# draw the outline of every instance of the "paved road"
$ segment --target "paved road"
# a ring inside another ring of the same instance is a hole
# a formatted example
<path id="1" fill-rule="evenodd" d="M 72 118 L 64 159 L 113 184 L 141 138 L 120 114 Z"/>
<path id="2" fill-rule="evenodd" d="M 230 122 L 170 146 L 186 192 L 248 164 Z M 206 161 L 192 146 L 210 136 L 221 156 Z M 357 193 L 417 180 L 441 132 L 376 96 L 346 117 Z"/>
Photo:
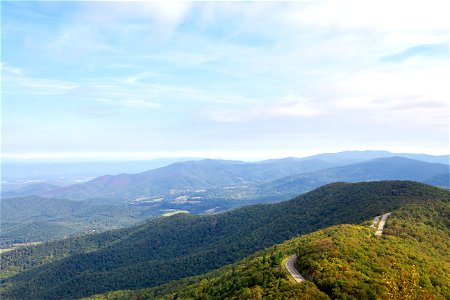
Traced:
<path id="1" fill-rule="evenodd" d="M 387 214 L 383 214 L 380 221 L 378 225 L 378 228 L 375 234 L 376 237 L 380 237 L 382 234 L 383 228 L 385 224 L 386 220 L 390 215 L 392 213 L 385 213 Z"/>
<path id="2" fill-rule="evenodd" d="M 381 216 L 377 216 L 374 218 L 373 225 L 371 225 L 371 228 L 376 228 L 377 224 L 378 224 Z"/>
<path id="3" fill-rule="evenodd" d="M 297 283 L 304 281 L 304 279 L 295 268 L 294 265 L 295 262 L 297 258 L 297 255 L 293 255 L 289 257 L 285 264 L 285 266 L 288 271 Z"/>

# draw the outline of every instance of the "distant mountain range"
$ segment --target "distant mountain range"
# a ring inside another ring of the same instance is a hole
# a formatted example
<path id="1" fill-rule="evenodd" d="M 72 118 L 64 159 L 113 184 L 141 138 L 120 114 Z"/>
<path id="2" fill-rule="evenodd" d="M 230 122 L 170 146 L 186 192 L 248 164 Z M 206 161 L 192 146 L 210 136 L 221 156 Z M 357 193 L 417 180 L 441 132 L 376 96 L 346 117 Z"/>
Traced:
<path id="1" fill-rule="evenodd" d="M 174 163 L 186 161 L 201 160 L 201 158 L 165 158 L 144 160 L 126 161 L 81 161 L 77 162 L 67 161 L 33 161 L 2 158 L 1 164 L 2 172 L 2 190 L 4 191 L 27 184 L 38 181 L 48 183 L 52 183 L 63 186 L 72 183 L 76 183 L 77 180 L 84 180 L 108 174 L 113 175 L 125 173 L 133 174 L 167 166 Z M 330 163 L 334 166 L 360 162 L 376 158 L 399 156 L 428 162 L 449 164 L 449 156 L 445 155 L 435 156 L 423 154 L 397 153 L 393 153 L 386 151 L 378 151 L 368 150 L 366 151 L 347 151 L 336 153 L 325 153 L 302 158 L 293 158 L 281 159 L 287 162 L 298 160 L 317 160 Z M 271 161 L 278 163 L 280 159 L 274 159 L 260 162 L 264 164 Z"/>
<path id="2" fill-rule="evenodd" d="M 442 186 L 449 186 L 445 182 L 445 177 L 449 172 L 448 165 L 427 162 L 396 156 L 389 152 L 374 151 L 346 152 L 334 154 L 322 154 L 306 159 L 291 158 L 250 163 L 235 161 L 214 160 L 210 159 L 175 163 L 168 166 L 135 174 L 104 175 L 88 182 L 39 193 L 43 197 L 54 197 L 74 200 L 99 199 L 108 199 L 108 201 L 130 202 L 138 198 L 147 197 L 166 196 L 168 201 L 181 196 L 214 199 L 238 198 L 243 199 L 265 198 L 289 192 L 279 199 L 286 199 L 286 197 L 310 190 L 324 184 L 337 181 L 343 181 L 354 182 L 358 181 L 395 179 L 402 180 L 413 180 L 423 182 L 436 183 Z M 405 156 L 419 158 L 429 161 L 442 161 L 444 157 L 412 154 L 405 154 Z M 383 155 L 389 156 L 343 166 L 344 162 L 357 161 Z M 197 190 L 212 190 L 212 194 L 198 195 Z M 288 191 L 284 186 L 290 186 L 295 185 L 295 190 Z M 225 186 L 228 190 L 218 191 Z"/>
<path id="3" fill-rule="evenodd" d="M 201 274 L 240 260 L 254 252 L 298 236 L 339 224 L 359 224 L 385 212 L 392 212 L 412 207 L 398 216 L 410 219 L 409 223 L 393 220 L 391 248 L 382 246 L 377 238 L 372 238 L 367 224 L 367 230 L 356 227 L 336 227 L 322 233 L 305 237 L 302 244 L 295 243 L 288 247 L 280 246 L 266 250 L 271 267 L 260 269 L 271 273 L 258 279 L 263 287 L 270 289 L 269 281 L 285 276 L 279 269 L 280 259 L 291 251 L 303 253 L 305 259 L 300 266 L 323 293 L 333 296 L 333 287 L 351 285 L 341 292 L 358 297 L 356 293 L 370 293 L 370 287 L 377 287 L 382 280 L 377 274 L 393 267 L 384 265 L 386 253 L 394 253 L 395 260 L 404 263 L 417 256 L 420 270 L 433 270 L 429 278 L 438 288 L 433 291 L 433 285 L 427 285 L 428 290 L 440 293 L 440 287 L 445 287 L 445 271 L 433 271 L 435 267 L 443 269 L 441 263 L 422 261 L 420 244 L 411 248 L 413 244 L 427 242 L 422 249 L 433 251 L 433 239 L 449 238 L 444 231 L 450 195 L 446 190 L 408 181 L 380 181 L 350 184 L 338 183 L 327 185 L 289 201 L 273 204 L 250 206 L 211 216 L 178 215 L 163 219 L 154 219 L 140 226 L 81 237 L 76 237 L 8 252 L 2 255 L 2 297 L 9 299 L 35 298 L 40 299 L 72 299 L 109 291 L 157 286 L 175 280 Z M 237 291 L 256 281 L 239 276 L 241 283 L 223 278 Z M 225 276 L 234 276 L 243 270 L 237 265 L 229 267 L 229 273 L 217 273 Z M 349 253 L 347 258 L 340 258 L 338 248 L 332 248 L 334 243 L 339 243 L 343 253 Z M 372 290 L 372 296 L 385 295 L 387 291 L 383 288 Z M 216 289 L 201 289 L 198 293 L 220 293 L 218 284 Z M 444 254 L 437 251 L 434 257 L 443 263 Z M 215 285 L 207 280 L 196 285 L 205 287 Z M 341 280 L 334 285 L 333 281 L 340 272 L 344 272 Z M 319 260 L 326 258 L 324 251 L 329 251 L 330 262 Z M 361 282 L 367 285 L 351 287 L 352 282 Z M 377 276 L 375 282 L 365 274 Z M 410 231 L 400 224 L 409 224 Z M 369 244 L 359 238 L 371 239 Z M 380 253 L 370 247 L 380 247 Z M 346 270 L 334 269 L 346 266 Z M 319 274 L 329 270 L 333 273 Z M 382 257 L 374 262 L 375 256 Z M 184 285 L 179 285 L 176 290 L 181 289 Z M 422 209 L 432 209 L 428 213 Z M 349 264 L 343 259 L 350 259 Z"/>
<path id="4" fill-rule="evenodd" d="M 327 168 L 335 164 L 318 160 L 281 160 L 264 163 L 249 163 L 238 161 L 231 161 L 206 159 L 198 161 L 190 161 L 175 163 L 168 166 L 136 174 L 121 174 L 113 176 L 109 175 L 102 176 L 88 182 L 41 193 L 40 195 L 47 197 L 55 197 L 75 200 L 98 199 L 118 199 L 122 201 L 130 201 L 139 197 L 182 194 L 187 191 L 193 192 L 197 190 L 201 190 L 224 186 L 248 185 L 254 183 L 260 183 L 294 174 Z"/>
<path id="5" fill-rule="evenodd" d="M 299 174 L 294 175 L 272 181 L 263 185 L 258 185 L 255 191 L 249 192 L 258 195 L 274 196 L 279 195 L 288 195 L 292 196 L 332 182 L 354 182 L 365 181 L 388 180 L 410 180 L 428 183 L 444 187 L 449 187 L 449 182 L 444 180 L 448 178 L 449 170 L 449 166 L 444 164 L 424 162 L 402 157 L 390 157 L 388 158 L 379 158 L 359 163 Z"/>
<path id="6" fill-rule="evenodd" d="M 449 187 L 449 168 L 447 164 L 432 163 L 395 156 L 389 152 L 375 151 L 361 151 L 330 154 L 323 154 L 308 158 L 289 158 L 250 163 L 238 161 L 214 160 L 209 159 L 196 161 L 179 162 L 164 167 L 135 174 L 106 175 L 85 183 L 61 188 L 47 183 L 38 183 L 2 193 L 2 228 L 0 243 L 5 244 L 52 240 L 74 234 L 111 229 L 130 225 L 150 217 L 184 211 L 194 214 L 211 214 L 250 204 L 275 202 L 289 199 L 323 185 L 335 182 L 352 182 L 382 180 L 412 180 L 447 188 Z M 428 160 L 441 160 L 440 156 L 410 155 Z M 346 162 L 376 157 L 382 155 L 391 156 L 342 165 Z"/>
<path id="7" fill-rule="evenodd" d="M 392 153 L 388 151 L 368 150 L 364 151 L 346 151 L 335 153 L 325 153 L 311 156 L 306 159 L 318 159 L 327 162 L 331 162 L 339 164 L 347 164 L 356 163 L 373 159 L 380 158 L 397 157 L 397 156 L 426 162 L 435 163 L 449 164 L 450 155 L 437 155 L 439 156 L 423 154 L 401 153 Z"/>

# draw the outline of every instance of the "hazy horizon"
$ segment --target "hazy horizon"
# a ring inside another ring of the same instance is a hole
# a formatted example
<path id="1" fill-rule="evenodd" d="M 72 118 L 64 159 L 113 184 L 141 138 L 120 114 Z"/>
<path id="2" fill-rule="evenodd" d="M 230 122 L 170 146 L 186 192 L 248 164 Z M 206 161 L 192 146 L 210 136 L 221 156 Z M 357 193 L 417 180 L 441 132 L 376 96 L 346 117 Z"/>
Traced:
<path id="1" fill-rule="evenodd" d="M 9 162 L 52 163 L 68 163 L 107 162 L 116 163 L 139 161 L 162 161 L 179 160 L 177 161 L 190 160 L 215 159 L 222 160 L 236 160 L 250 162 L 256 162 L 269 159 L 298 158 L 304 158 L 320 154 L 330 154 L 346 152 L 382 152 L 386 151 L 395 154 L 412 154 L 438 156 L 443 156 L 450 155 L 450 153 L 430 153 L 408 152 L 381 150 L 365 149 L 367 150 L 353 150 L 333 151 L 317 152 L 305 154 L 297 153 L 294 155 L 290 155 L 268 156 L 264 154 L 260 155 L 246 156 L 216 156 L 212 155 L 200 156 L 191 155 L 171 156 L 153 156 L 142 153 L 135 155 L 122 153 L 118 154 L 110 153 L 106 156 L 88 154 L 84 156 L 67 156 L 67 154 L 62 154 L 54 156 L 39 155 L 31 156 L 24 156 L 2 157 L 2 162 Z"/>

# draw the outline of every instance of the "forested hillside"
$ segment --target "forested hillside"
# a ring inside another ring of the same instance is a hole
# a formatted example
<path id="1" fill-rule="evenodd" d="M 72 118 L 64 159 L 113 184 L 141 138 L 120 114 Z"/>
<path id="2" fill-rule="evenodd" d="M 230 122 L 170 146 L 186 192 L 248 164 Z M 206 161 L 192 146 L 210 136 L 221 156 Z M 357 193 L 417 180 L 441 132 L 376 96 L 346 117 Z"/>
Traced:
<path id="1" fill-rule="evenodd" d="M 2 199 L 7 198 L 21 197 L 33 195 L 37 195 L 44 192 L 57 189 L 61 187 L 59 186 L 48 183 L 37 183 L 33 184 L 27 185 L 26 186 L 19 188 L 5 191 L 2 185 L 2 189 L 1 194 Z"/>
<path id="2" fill-rule="evenodd" d="M 111 290 L 140 288 L 159 285 L 174 280 L 207 272 L 238 260 L 256 251 L 284 241 L 300 234 L 305 234 L 337 224 L 348 223 L 357 224 L 383 212 L 395 210 L 405 205 L 450 200 L 448 191 L 418 183 L 401 181 L 387 181 L 350 184 L 342 183 L 330 184 L 289 201 L 270 205 L 255 205 L 212 216 L 199 216 L 179 215 L 164 219 L 153 220 L 141 226 L 120 231 L 114 231 L 82 238 L 71 239 L 9 252 L 2 256 L 3 296 L 7 298 L 19 298 L 26 295 L 38 298 L 74 298 Z"/>
<path id="3" fill-rule="evenodd" d="M 448 188 L 449 165 L 424 162 L 401 157 L 381 158 L 338 167 L 328 168 L 333 161 L 341 161 L 354 160 L 383 154 L 377 153 L 351 152 L 317 156 L 330 161 L 325 162 L 315 159 L 303 159 L 291 158 L 270 160 L 256 163 L 247 163 L 236 161 L 206 160 L 177 163 L 166 167 L 138 174 L 110 176 L 104 176 L 87 183 L 46 192 L 53 197 L 61 192 L 65 196 L 84 201 L 78 203 L 71 200 L 30 197 L 18 199 L 3 198 L 2 211 L 5 216 L 2 220 L 1 244 L 21 243 L 53 240 L 69 235 L 116 228 L 134 224 L 148 217 L 162 215 L 174 211 L 184 211 L 194 214 L 212 214 L 251 204 L 270 203 L 289 199 L 323 185 L 338 181 L 353 182 L 375 180 L 414 180 L 437 186 Z M 5 193 L 6 195 L 26 193 L 41 189 L 38 186 L 28 186 L 23 189 Z M 300 171 L 304 173 L 277 178 Z"/>
<path id="4" fill-rule="evenodd" d="M 264 183 L 256 183 L 223 188 L 223 187 L 208 189 L 200 194 L 195 194 L 185 193 L 186 195 L 197 196 L 201 196 L 200 203 L 193 205 L 177 204 L 178 207 L 184 209 L 190 209 L 194 211 L 199 208 L 204 209 L 208 206 L 208 202 L 215 203 L 213 204 L 222 210 L 225 203 L 230 204 L 229 207 L 235 207 L 243 204 L 275 202 L 289 199 L 297 195 L 307 192 L 324 185 L 335 182 L 354 182 L 380 180 L 411 180 L 425 183 L 436 186 L 448 188 L 449 184 L 448 178 L 449 174 L 449 167 L 445 164 L 425 162 L 402 157 L 388 157 L 375 159 L 342 166 L 306 172 L 272 180 Z M 216 205 L 216 199 L 220 199 L 223 204 Z"/>
<path id="5" fill-rule="evenodd" d="M 293 158 L 274 160 L 256 163 L 246 163 L 238 161 L 206 160 L 182 162 L 173 164 L 165 167 L 136 174 L 121 174 L 114 176 L 102 176 L 88 182 L 48 191 L 41 193 L 41 196 L 77 200 L 89 199 L 105 203 L 134 203 L 142 198 L 163 197 L 163 203 L 169 202 L 183 209 L 196 210 L 198 205 L 203 211 L 216 207 L 207 203 L 216 200 L 226 201 L 235 199 L 244 200 L 252 199 L 261 202 L 287 199 L 329 183 L 342 181 L 347 182 L 352 182 L 376 180 L 409 180 L 443 184 L 433 178 L 448 175 L 449 169 L 447 164 L 431 163 L 400 157 L 385 157 L 343 166 L 315 159 L 306 160 Z M 192 201 L 179 201 L 180 196 Z M 233 207 L 239 206 L 239 203 L 233 203 Z"/>
<path id="6" fill-rule="evenodd" d="M 449 165 L 424 162 L 401 157 L 391 157 L 389 158 L 381 158 L 359 163 L 343 166 L 310 172 L 294 175 L 279 179 L 263 185 L 259 185 L 254 193 L 257 195 L 274 195 L 287 193 L 287 191 L 301 193 L 328 183 L 340 181 L 347 182 L 369 181 L 376 180 L 412 180 L 440 186 L 448 186 L 449 182 L 445 185 L 444 178 L 448 178 L 449 170 Z"/>
<path id="7" fill-rule="evenodd" d="M 364 222 L 360 225 L 337 225 L 296 238 L 260 251 L 241 261 L 204 275 L 173 282 L 154 288 L 135 291 L 117 291 L 91 297 L 90 300 L 150 299 L 331 299 L 450 299 L 450 284 L 448 280 L 450 240 L 448 238 L 450 231 L 448 216 L 450 212 L 449 201 L 432 201 L 427 203 L 407 205 L 393 212 L 388 219 L 382 238 L 375 237 L 369 225 L 372 221 Z M 294 283 L 284 268 L 283 259 L 293 254 L 297 254 L 296 267 L 307 280 L 299 284 Z"/>
<path id="8" fill-rule="evenodd" d="M 233 161 L 205 159 L 206 160 L 180 162 L 156 169 L 136 174 L 121 174 L 113 176 L 108 175 L 102 176 L 88 182 L 58 189 L 42 193 L 43 196 L 76 200 L 91 199 L 107 199 L 108 201 L 117 200 L 121 202 L 132 200 L 138 197 L 181 193 L 185 191 L 192 191 L 223 186 L 229 186 L 267 181 L 298 173 L 326 168 L 335 165 L 317 160 L 296 160 L 290 161 L 278 160 L 266 163 L 248 163 L 240 161 Z"/>
<path id="9" fill-rule="evenodd" d="M 33 196 L 19 198 L 10 198 L 2 199 L 1 204 L 1 210 L 2 214 L 1 223 L 1 227 L 0 246 L 8 245 L 14 243 L 23 243 L 39 241 L 49 241 L 80 233 L 90 233 L 108 230 L 121 227 L 133 225 L 137 222 L 142 221 L 159 213 L 151 209 L 151 207 L 135 206 L 99 205 L 91 204 L 87 202 L 73 201 L 61 199 L 51 199 Z"/>

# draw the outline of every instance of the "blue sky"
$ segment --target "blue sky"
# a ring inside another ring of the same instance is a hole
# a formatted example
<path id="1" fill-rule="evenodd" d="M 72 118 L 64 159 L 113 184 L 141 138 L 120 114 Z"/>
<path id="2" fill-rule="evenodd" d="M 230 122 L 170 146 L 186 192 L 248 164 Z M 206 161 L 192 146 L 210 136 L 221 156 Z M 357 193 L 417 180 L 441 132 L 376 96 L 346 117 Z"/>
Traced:
<path id="1" fill-rule="evenodd" d="M 445 2 L 335 2 L 80 2 L 2 2 L 2 101 L 1 106 L 2 156 L 20 158 L 87 158 L 208 157 L 251 159 L 304 155 L 354 149 L 382 149 L 400 152 L 449 153 L 449 24 Z"/>

